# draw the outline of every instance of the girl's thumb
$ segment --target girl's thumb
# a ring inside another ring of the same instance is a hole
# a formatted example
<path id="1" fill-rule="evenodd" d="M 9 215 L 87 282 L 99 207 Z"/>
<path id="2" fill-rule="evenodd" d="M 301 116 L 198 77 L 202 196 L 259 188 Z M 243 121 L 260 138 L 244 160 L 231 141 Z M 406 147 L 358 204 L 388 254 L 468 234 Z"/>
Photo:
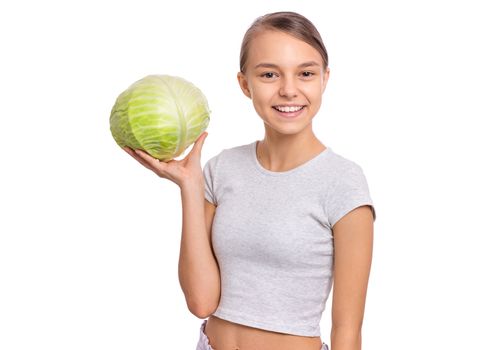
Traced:
<path id="1" fill-rule="evenodd" d="M 203 132 L 199 141 L 199 146 L 200 146 L 199 148 L 201 149 L 203 145 L 204 141 L 206 138 L 208 134 L 207 132 Z"/>
<path id="2" fill-rule="evenodd" d="M 191 152 L 199 156 L 200 157 L 203 144 L 208 134 L 207 132 L 203 132 L 194 145 L 194 146 Z"/>

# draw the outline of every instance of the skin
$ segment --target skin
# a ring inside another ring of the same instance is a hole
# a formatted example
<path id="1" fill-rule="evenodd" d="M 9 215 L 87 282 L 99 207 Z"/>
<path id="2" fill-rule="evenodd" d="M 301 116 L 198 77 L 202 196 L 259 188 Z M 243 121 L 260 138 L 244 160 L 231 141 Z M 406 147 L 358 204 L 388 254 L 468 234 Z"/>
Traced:
<path id="1" fill-rule="evenodd" d="M 287 34 L 277 31 L 267 30 L 254 38 L 251 44 L 245 72 L 238 73 L 238 82 L 244 94 L 252 100 L 255 110 L 264 122 L 265 132 L 264 140 L 259 142 L 257 150 L 258 159 L 263 167 L 272 171 L 286 171 L 302 164 L 320 153 L 325 147 L 314 134 L 312 128 L 312 120 L 319 110 L 330 72 L 328 68 L 324 70 L 321 56 L 315 48 Z M 335 251 L 331 343 L 331 350 L 361 350 L 361 331 L 368 280 L 372 256 L 373 230 L 373 217 L 369 207 L 363 206 L 353 210 L 336 223 L 333 229 Z M 245 350 L 280 349 L 285 350 L 292 349 L 319 350 L 323 341 L 318 337 L 303 337 L 266 331 L 248 327 L 210 316 L 206 329 L 206 333 L 214 349 L 240 349 Z M 296 105 L 305 106 L 301 115 L 293 120 L 283 119 L 273 107 L 280 105 Z"/>
<path id="2" fill-rule="evenodd" d="M 320 108 L 330 71 L 324 68 L 320 54 L 311 46 L 285 33 L 268 30 L 259 34 L 252 40 L 245 72 L 237 75 L 240 87 L 245 95 L 250 98 L 257 113 L 264 123 L 265 133 L 257 148 L 257 156 L 262 166 L 271 171 L 287 171 L 304 163 L 322 152 L 326 148 L 313 133 L 312 121 Z M 211 229 L 216 207 L 204 199 L 204 227 L 189 221 L 189 225 L 204 230 L 200 244 L 195 236 L 187 241 L 189 254 L 180 255 L 185 264 L 182 283 L 188 305 L 192 313 L 201 318 L 209 317 L 205 331 L 214 350 L 298 350 L 321 350 L 322 340 L 318 337 L 303 337 L 257 329 L 220 319 L 211 315 L 219 304 L 219 273 L 216 268 L 216 262 L 210 258 Z M 338 221 L 333 227 L 334 245 L 334 276 L 332 308 L 331 350 L 361 350 L 361 332 L 369 274 L 371 265 L 373 240 L 373 217 L 369 206 L 362 206 L 353 210 Z M 123 148 L 135 159 L 161 177 L 169 179 L 182 187 L 183 202 L 193 203 L 199 199 L 193 197 L 197 192 L 202 191 L 203 181 L 200 163 L 201 150 L 207 133 L 202 134 L 187 157 L 179 161 L 161 162 L 144 152 Z M 284 119 L 273 106 L 295 105 L 304 106 L 300 115 L 293 119 Z M 205 291 L 207 296 L 201 301 L 192 300 L 186 291 Z M 209 284 L 191 285 L 200 278 L 207 281 L 216 281 L 210 289 Z M 200 252 L 199 261 L 190 261 L 196 259 L 195 252 Z M 194 213 L 189 219 L 199 221 Z M 204 266 L 206 271 L 196 270 Z M 196 208 L 192 208 L 192 212 L 196 213 Z M 189 234 L 185 232 L 183 239 Z"/>
<path id="3" fill-rule="evenodd" d="M 268 30 L 258 35 L 252 40 L 249 50 L 245 73 L 240 72 L 237 77 L 240 87 L 245 95 L 250 98 L 257 113 L 264 123 L 265 131 L 264 140 L 259 142 L 257 152 L 261 164 L 267 169 L 274 171 L 283 171 L 294 168 L 312 158 L 326 148 L 313 133 L 312 126 L 312 121 L 321 106 L 322 98 L 329 77 L 330 69 L 323 69 L 323 63 L 320 53 L 310 45 L 287 34 L 277 31 Z M 278 111 L 273 106 L 290 105 L 305 106 L 300 117 L 290 120 L 280 117 Z"/>

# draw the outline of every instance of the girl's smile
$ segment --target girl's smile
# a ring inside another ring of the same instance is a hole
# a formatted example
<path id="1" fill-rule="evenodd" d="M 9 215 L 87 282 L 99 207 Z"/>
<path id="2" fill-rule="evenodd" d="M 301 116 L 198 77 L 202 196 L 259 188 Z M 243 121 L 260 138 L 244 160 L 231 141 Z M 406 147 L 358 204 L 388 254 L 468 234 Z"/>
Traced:
<path id="1" fill-rule="evenodd" d="M 273 106 L 272 108 L 276 110 L 281 117 L 288 118 L 294 118 L 300 115 L 304 109 L 306 105 L 281 105 L 277 106 Z"/>

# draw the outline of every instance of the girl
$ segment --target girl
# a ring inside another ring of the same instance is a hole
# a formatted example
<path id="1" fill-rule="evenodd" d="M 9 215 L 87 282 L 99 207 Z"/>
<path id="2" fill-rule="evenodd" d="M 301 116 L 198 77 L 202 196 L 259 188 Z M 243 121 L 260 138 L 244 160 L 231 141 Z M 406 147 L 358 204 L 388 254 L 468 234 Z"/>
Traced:
<path id="1" fill-rule="evenodd" d="M 308 19 L 294 12 L 278 12 L 259 17 L 246 32 L 242 43 L 238 81 L 243 94 L 250 98 L 257 113 L 264 123 L 265 133 L 263 140 L 223 150 L 207 162 L 202 171 L 200 163 L 201 151 L 207 132 L 201 134 L 186 158 L 163 163 L 139 150 L 124 149 L 142 164 L 160 176 L 176 183 L 181 189 L 183 221 L 179 269 L 179 279 L 189 310 L 203 320 L 197 350 L 320 350 L 329 348 L 321 339 L 319 323 L 333 284 L 331 344 L 333 350 L 361 350 L 361 330 L 372 255 L 373 225 L 376 216 L 365 176 L 360 166 L 336 153 L 317 138 L 312 129 L 312 121 L 321 106 L 322 96 L 329 77 L 328 56 L 319 33 Z"/>

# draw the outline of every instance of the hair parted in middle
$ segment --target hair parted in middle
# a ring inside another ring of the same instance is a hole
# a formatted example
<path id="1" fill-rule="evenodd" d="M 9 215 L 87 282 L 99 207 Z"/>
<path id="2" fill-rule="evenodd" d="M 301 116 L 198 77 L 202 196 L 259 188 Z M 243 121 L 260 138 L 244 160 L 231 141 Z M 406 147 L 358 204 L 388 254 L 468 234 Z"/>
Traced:
<path id="1" fill-rule="evenodd" d="M 255 20 L 246 32 L 243 38 L 240 53 L 240 72 L 245 73 L 249 48 L 251 40 L 260 33 L 266 30 L 277 30 L 288 34 L 314 47 L 321 55 L 324 69 L 328 68 L 328 55 L 324 44 L 320 34 L 312 22 L 305 17 L 296 12 L 276 12 L 267 14 L 260 17 Z"/>

